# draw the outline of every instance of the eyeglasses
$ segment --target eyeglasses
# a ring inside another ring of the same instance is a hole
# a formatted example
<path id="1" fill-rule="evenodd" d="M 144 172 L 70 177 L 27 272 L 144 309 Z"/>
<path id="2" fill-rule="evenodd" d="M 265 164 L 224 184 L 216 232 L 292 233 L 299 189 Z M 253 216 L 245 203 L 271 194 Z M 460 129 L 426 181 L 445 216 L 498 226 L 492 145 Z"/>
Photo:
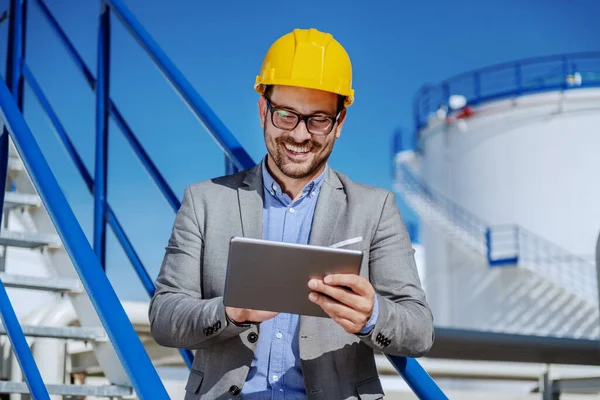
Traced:
<path id="1" fill-rule="evenodd" d="M 267 106 L 271 113 L 271 120 L 273 125 L 278 128 L 283 130 L 290 131 L 296 128 L 300 121 L 304 121 L 308 132 L 313 135 L 318 136 L 324 136 L 329 134 L 332 130 L 339 116 L 339 112 L 335 117 L 326 115 L 303 115 L 280 107 L 274 106 L 267 98 Z"/>

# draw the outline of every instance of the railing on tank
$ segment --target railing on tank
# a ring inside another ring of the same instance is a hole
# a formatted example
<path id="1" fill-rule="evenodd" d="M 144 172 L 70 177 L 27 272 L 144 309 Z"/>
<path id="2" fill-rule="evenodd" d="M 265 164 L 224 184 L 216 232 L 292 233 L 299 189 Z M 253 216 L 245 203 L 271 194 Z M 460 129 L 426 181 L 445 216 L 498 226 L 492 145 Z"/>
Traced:
<path id="1" fill-rule="evenodd" d="M 475 106 L 485 102 L 541 92 L 582 88 L 600 87 L 600 52 L 586 52 L 524 59 L 517 61 L 495 65 L 460 74 L 435 85 L 425 85 L 417 93 L 413 102 L 414 121 L 416 135 L 428 124 L 428 119 L 441 108 L 447 111 L 456 107 L 451 107 L 451 96 L 461 96 L 465 106 Z"/>
<path id="2" fill-rule="evenodd" d="M 109 115 L 113 118 L 138 157 L 175 212 L 179 209 L 180 203 L 165 179 L 150 158 L 114 103 L 109 97 L 110 25 L 111 12 L 117 16 L 159 68 L 217 142 L 225 154 L 225 167 L 227 174 L 252 167 L 255 163 L 227 128 L 126 7 L 121 0 L 103 0 L 101 8 L 98 41 L 97 77 L 93 75 L 43 0 L 34 0 L 82 73 L 89 85 L 96 93 L 96 152 L 95 177 L 91 176 L 47 98 L 27 65 L 24 51 L 25 21 L 28 0 L 22 0 L 21 10 L 11 14 L 21 28 L 11 36 L 11 42 L 17 44 L 11 53 L 18 62 L 14 63 L 17 102 L 22 109 L 23 83 L 27 81 L 41 105 L 95 200 L 94 225 L 94 248 L 97 258 L 95 263 L 104 269 L 106 224 L 111 227 L 149 295 L 153 296 L 155 289 L 153 282 L 111 208 L 106 197 L 107 129 Z M 399 357 L 388 357 L 395 367 L 420 399 L 435 400 L 448 399 L 415 359 Z M 193 358 L 189 350 L 180 350 L 185 361 L 190 368 Z M 118 338 L 120 346 L 127 346 L 127 340 Z M 12 0 L 11 7 L 18 9 L 18 0 Z M 79 268 L 80 275 L 85 273 L 85 268 Z M 131 368 L 129 372 L 135 374 L 135 368 Z M 0 303 L 2 294 L 0 289 Z"/>
<path id="3" fill-rule="evenodd" d="M 401 174 L 402 182 L 407 185 L 415 192 L 426 198 L 432 203 L 436 205 L 437 209 L 442 210 L 447 217 L 455 224 L 474 238 L 480 241 L 485 240 L 487 225 L 484 221 L 479 218 L 458 205 L 442 194 L 432 189 L 411 171 L 410 167 L 402 163 L 398 163 L 396 173 Z"/>
<path id="4" fill-rule="evenodd" d="M 397 158 L 396 165 L 396 178 L 401 184 L 427 202 L 455 226 L 460 228 L 485 249 L 490 267 L 524 265 L 542 274 L 578 295 L 593 303 L 598 303 L 598 288 L 596 282 L 596 270 L 592 263 L 576 255 L 528 230 L 517 224 L 493 225 L 474 215 L 444 195 L 428 186 L 411 168 Z"/>

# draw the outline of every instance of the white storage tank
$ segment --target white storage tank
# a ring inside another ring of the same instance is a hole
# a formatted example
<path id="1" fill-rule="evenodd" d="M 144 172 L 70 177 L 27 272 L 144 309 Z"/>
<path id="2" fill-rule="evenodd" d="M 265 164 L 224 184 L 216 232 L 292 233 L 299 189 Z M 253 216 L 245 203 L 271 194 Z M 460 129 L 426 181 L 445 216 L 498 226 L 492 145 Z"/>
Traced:
<path id="1" fill-rule="evenodd" d="M 467 73 L 421 91 L 415 99 L 415 117 L 418 133 L 418 155 L 409 162 L 405 154 L 399 157 L 399 169 L 410 167 L 412 183 L 399 173 L 398 186 L 423 220 L 421 239 L 425 248 L 427 292 L 439 325 L 531 334 L 597 338 L 599 333 L 597 280 L 593 259 L 600 221 L 600 53 L 590 53 L 518 61 Z"/>

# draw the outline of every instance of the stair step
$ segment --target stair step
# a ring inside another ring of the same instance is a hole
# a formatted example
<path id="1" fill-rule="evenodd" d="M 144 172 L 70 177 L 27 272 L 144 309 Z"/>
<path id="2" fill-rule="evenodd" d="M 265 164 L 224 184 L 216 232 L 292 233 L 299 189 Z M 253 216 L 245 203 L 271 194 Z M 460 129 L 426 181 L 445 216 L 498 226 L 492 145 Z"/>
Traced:
<path id="1" fill-rule="evenodd" d="M 22 206 L 34 206 L 39 207 L 42 203 L 41 199 L 35 194 L 29 194 L 14 192 L 6 192 L 5 194 L 4 209 L 6 210 Z"/>
<path id="2" fill-rule="evenodd" d="M 41 277 L 35 276 L 17 275 L 5 273 L 0 273 L 0 279 L 5 287 L 58 292 L 68 292 L 77 293 L 83 291 L 83 287 L 80 281 L 76 279 L 63 278 L 57 277 Z"/>
<path id="3" fill-rule="evenodd" d="M 81 385 L 51 384 L 46 384 L 46 387 L 50 395 L 77 396 L 87 396 L 110 397 L 124 397 L 133 395 L 133 391 L 131 387 L 112 385 L 101 386 Z M 15 393 L 26 394 L 30 392 L 25 382 L 0 381 L 0 393 Z"/>
<path id="4" fill-rule="evenodd" d="M 81 340 L 88 341 L 106 341 L 107 337 L 103 329 L 99 328 L 67 327 L 55 327 L 33 326 L 28 326 L 24 325 L 22 328 L 24 335 L 28 337 Z M 6 331 L 3 325 L 0 325 L 0 334 L 6 334 Z"/>
<path id="5" fill-rule="evenodd" d="M 11 156 L 12 157 L 9 157 L 8 165 L 8 169 L 11 170 L 19 171 L 23 169 L 25 167 L 24 166 L 20 158 Z"/>
<path id="6" fill-rule="evenodd" d="M 45 233 L 35 232 L 2 231 L 0 234 L 0 245 L 27 248 L 35 248 L 45 246 L 50 246 L 55 247 L 60 246 L 60 239 L 57 235 Z"/>

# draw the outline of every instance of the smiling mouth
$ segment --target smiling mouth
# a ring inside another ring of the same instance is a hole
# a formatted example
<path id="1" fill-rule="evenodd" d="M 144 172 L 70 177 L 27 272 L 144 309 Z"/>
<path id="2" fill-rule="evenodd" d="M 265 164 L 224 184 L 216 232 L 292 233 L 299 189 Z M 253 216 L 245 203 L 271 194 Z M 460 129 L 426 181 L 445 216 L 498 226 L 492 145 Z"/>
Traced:
<path id="1" fill-rule="evenodd" d="M 296 156 L 302 156 L 307 155 L 310 151 L 309 147 L 303 146 L 299 146 L 286 143 L 284 143 L 284 146 L 288 153 L 289 153 Z"/>

